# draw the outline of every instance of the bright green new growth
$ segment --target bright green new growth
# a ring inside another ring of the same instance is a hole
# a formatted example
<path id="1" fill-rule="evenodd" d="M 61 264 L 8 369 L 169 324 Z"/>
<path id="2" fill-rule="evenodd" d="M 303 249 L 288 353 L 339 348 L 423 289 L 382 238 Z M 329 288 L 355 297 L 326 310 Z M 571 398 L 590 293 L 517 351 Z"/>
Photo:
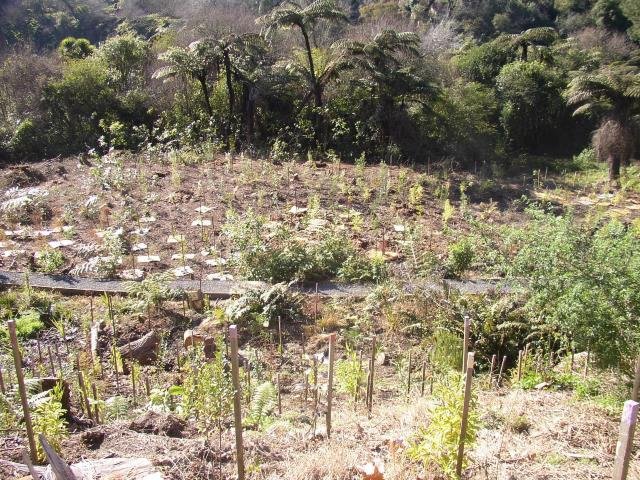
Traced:
<path id="1" fill-rule="evenodd" d="M 348 394 L 352 398 L 354 397 L 360 385 L 364 383 L 365 377 L 365 373 L 355 351 L 347 347 L 346 354 L 347 358 L 336 363 L 335 377 L 337 390 L 342 393 Z"/>
<path id="2" fill-rule="evenodd" d="M 455 470 L 460 436 L 462 414 L 464 399 L 464 378 L 458 373 L 451 373 L 444 377 L 442 382 L 438 383 L 434 392 L 438 402 L 431 410 L 431 423 L 426 427 L 422 428 L 410 442 L 407 454 L 411 459 L 423 463 L 427 470 L 439 469 L 450 479 L 456 478 Z M 465 450 L 471 448 L 475 442 L 479 425 L 479 417 L 476 406 L 477 398 L 473 393 L 470 404 L 467 431 L 465 437 Z M 463 465 L 467 463 L 465 457 Z"/>
<path id="3" fill-rule="evenodd" d="M 194 416 L 198 421 L 198 428 L 209 436 L 214 427 L 221 431 L 224 418 L 230 414 L 232 406 L 233 392 L 231 379 L 225 365 L 223 338 L 218 338 L 216 342 L 216 351 L 215 358 L 209 362 L 205 361 L 202 349 L 195 351 L 186 368 L 188 373 L 185 378 L 182 389 L 182 404 L 183 414 L 188 417 Z"/>
<path id="4" fill-rule="evenodd" d="M 277 404 L 277 393 L 276 388 L 270 381 L 265 381 L 256 387 L 251 404 L 249 413 L 245 420 L 246 425 L 254 427 L 264 431 L 273 421 L 272 414 Z"/>
<path id="5" fill-rule="evenodd" d="M 47 392 L 46 399 L 38 404 L 32 415 L 34 433 L 37 435 L 41 434 L 45 436 L 50 445 L 57 451 L 60 452 L 61 442 L 67 435 L 67 427 L 64 418 L 65 411 L 62 407 L 61 401 L 63 393 L 62 385 L 59 382 L 53 389 Z M 45 461 L 45 455 L 40 442 L 37 442 L 37 456 L 40 461 Z"/>

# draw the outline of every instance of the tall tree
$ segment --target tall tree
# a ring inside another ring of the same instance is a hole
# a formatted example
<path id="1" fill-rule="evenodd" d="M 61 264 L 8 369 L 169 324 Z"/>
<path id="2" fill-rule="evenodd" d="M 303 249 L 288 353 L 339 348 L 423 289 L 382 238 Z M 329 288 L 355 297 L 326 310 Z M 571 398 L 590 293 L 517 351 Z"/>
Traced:
<path id="1" fill-rule="evenodd" d="M 285 2 L 268 14 L 256 19 L 256 23 L 266 26 L 268 35 L 271 29 L 297 27 L 302 35 L 307 56 L 309 74 L 316 107 L 322 107 L 323 103 L 322 94 L 322 86 L 316 74 L 312 49 L 309 36 L 314 25 L 320 20 L 339 21 L 348 21 L 348 17 L 336 4 L 334 0 L 316 0 L 305 7 L 290 1 Z"/>
<path id="2" fill-rule="evenodd" d="M 396 99 L 403 98 L 403 102 L 408 98 L 416 100 L 426 106 L 425 100 L 434 96 L 436 92 L 436 88 L 412 69 L 407 60 L 411 58 L 415 59 L 420 56 L 419 45 L 421 40 L 414 32 L 397 32 L 393 30 L 384 30 L 368 42 L 354 41 L 337 42 L 335 46 L 343 50 L 352 67 L 367 75 L 360 81 L 370 89 L 377 102 L 375 115 L 380 127 L 381 143 L 386 146 L 391 136 L 392 117 L 396 104 Z"/>
<path id="3" fill-rule="evenodd" d="M 581 72 L 571 80 L 565 93 L 567 104 L 575 108 L 574 115 L 586 114 L 595 115 L 601 118 L 601 123 L 593 138 L 596 151 L 600 160 L 609 162 L 609 179 L 613 186 L 619 181 L 621 164 L 629 161 L 633 152 L 633 134 L 634 120 L 640 113 L 640 69 L 633 65 L 617 63 L 602 67 L 595 73 Z"/>
<path id="4" fill-rule="evenodd" d="M 154 72 L 153 78 L 173 78 L 180 77 L 184 79 L 193 79 L 199 82 L 203 95 L 205 108 L 210 118 L 213 114 L 213 110 L 211 105 L 208 81 L 210 75 L 216 66 L 217 60 L 210 47 L 210 43 L 199 40 L 190 44 L 188 48 L 174 47 L 159 55 L 159 59 L 168 64 Z"/>

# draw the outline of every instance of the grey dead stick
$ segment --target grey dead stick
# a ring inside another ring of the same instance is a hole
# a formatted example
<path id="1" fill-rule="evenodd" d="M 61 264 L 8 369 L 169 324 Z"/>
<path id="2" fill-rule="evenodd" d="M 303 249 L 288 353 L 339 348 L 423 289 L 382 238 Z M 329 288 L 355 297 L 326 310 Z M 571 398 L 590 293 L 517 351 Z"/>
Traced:
<path id="1" fill-rule="evenodd" d="M 456 468 L 456 472 L 457 478 L 461 478 L 464 455 L 465 440 L 468 424 L 468 419 L 471 396 L 472 392 L 471 390 L 474 365 L 474 352 L 469 352 L 467 358 L 466 364 L 467 368 L 465 378 L 464 400 L 461 423 L 460 437 L 458 449 Z"/>
<path id="2" fill-rule="evenodd" d="M 236 455 L 238 476 L 238 480 L 245 480 L 244 453 L 242 433 L 242 416 L 241 395 L 239 373 L 238 346 L 238 334 L 236 325 L 229 326 L 229 338 L 231 354 L 232 373 L 232 377 L 234 392 L 234 421 L 236 445 Z"/>
<path id="3" fill-rule="evenodd" d="M 497 356 L 496 354 L 493 354 L 491 360 L 491 365 L 489 375 L 489 388 L 492 388 L 493 384 L 493 379 L 494 371 L 496 366 Z"/>
<path id="4" fill-rule="evenodd" d="M 376 352 L 376 346 L 377 340 L 375 335 L 372 340 L 372 346 L 370 362 L 369 380 L 367 394 L 368 396 L 367 401 L 367 405 L 368 413 L 370 416 L 372 409 L 372 404 L 374 385 L 375 362 Z"/>
<path id="5" fill-rule="evenodd" d="M 329 336 L 329 368 L 328 375 L 327 398 L 327 407 L 326 422 L 327 438 L 330 438 L 331 434 L 332 411 L 333 395 L 333 377 L 334 371 L 335 349 L 336 333 L 331 333 Z"/>
<path id="6" fill-rule="evenodd" d="M 412 361 L 412 354 L 410 351 L 409 356 L 408 370 L 407 385 L 407 392 L 406 390 L 407 400 L 408 400 L 410 396 L 411 386 L 411 381 Z"/>
<path id="7" fill-rule="evenodd" d="M 27 433 L 31 458 L 34 462 L 37 461 L 37 455 L 35 439 L 28 402 L 22 368 L 22 359 L 16 333 L 16 325 L 15 320 L 11 320 L 7 321 L 12 349 L 18 385 Z"/>
<path id="8" fill-rule="evenodd" d="M 523 352 L 524 351 L 520 350 L 519 349 L 518 356 L 517 375 L 517 380 L 521 382 L 522 374 Z"/>
<path id="9" fill-rule="evenodd" d="M 629 465 L 633 443 L 634 433 L 637 421 L 639 403 L 632 400 L 627 400 L 624 405 L 621 420 L 619 434 L 619 439 L 617 444 L 616 455 L 612 480 L 626 480 L 628 475 Z"/>
<path id="10" fill-rule="evenodd" d="M 51 350 L 51 346 L 49 345 L 47 345 L 47 349 L 50 363 L 51 375 L 53 377 L 57 376 L 56 375 L 55 368 L 52 351 Z"/>
<path id="11" fill-rule="evenodd" d="M 97 389 L 95 383 L 93 383 L 92 386 L 92 390 L 94 405 L 94 413 L 93 411 L 94 418 L 97 424 L 100 424 L 99 409 L 98 402 L 99 402 L 98 398 Z"/>
<path id="12" fill-rule="evenodd" d="M 76 477 L 69 466 L 55 451 L 48 442 L 43 434 L 39 434 L 39 440 L 52 470 L 57 480 L 76 480 Z"/>
<path id="13" fill-rule="evenodd" d="M 502 360 L 501 365 L 496 383 L 497 386 L 499 387 L 501 384 L 503 376 L 503 373 L 506 365 L 507 357 L 508 356 L 504 355 Z"/>
<path id="14" fill-rule="evenodd" d="M 29 472 L 33 480 L 39 480 L 42 478 L 41 477 L 35 469 L 31 460 L 25 450 L 22 453 L 22 459 L 23 463 L 27 466 Z"/>

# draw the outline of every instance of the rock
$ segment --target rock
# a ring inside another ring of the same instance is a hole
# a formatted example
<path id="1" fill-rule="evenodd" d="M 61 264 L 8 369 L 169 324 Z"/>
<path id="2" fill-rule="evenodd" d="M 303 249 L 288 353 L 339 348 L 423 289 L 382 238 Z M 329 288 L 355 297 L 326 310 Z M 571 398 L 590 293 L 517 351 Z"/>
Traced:
<path id="1" fill-rule="evenodd" d="M 120 347 L 120 352 L 123 358 L 130 359 L 135 359 L 143 365 L 148 365 L 154 362 L 157 357 L 157 347 L 159 343 L 159 337 L 155 331 L 151 331 L 141 338 Z"/>
<path id="2" fill-rule="evenodd" d="M 87 448 L 91 450 L 95 450 L 99 449 L 105 438 L 106 434 L 101 430 L 94 429 L 83 432 L 80 436 L 80 440 Z"/>
<path id="3" fill-rule="evenodd" d="M 214 338 L 198 333 L 194 330 L 189 329 L 185 331 L 183 335 L 183 345 L 185 349 L 198 345 L 203 345 L 204 349 L 205 358 L 209 359 L 213 357 L 215 353 L 216 347 Z"/>
<path id="4" fill-rule="evenodd" d="M 142 433 L 149 433 L 157 435 L 165 435 L 170 437 L 181 438 L 186 426 L 186 422 L 172 414 L 162 414 L 151 411 L 147 411 L 132 421 L 129 427 L 131 430 Z"/>

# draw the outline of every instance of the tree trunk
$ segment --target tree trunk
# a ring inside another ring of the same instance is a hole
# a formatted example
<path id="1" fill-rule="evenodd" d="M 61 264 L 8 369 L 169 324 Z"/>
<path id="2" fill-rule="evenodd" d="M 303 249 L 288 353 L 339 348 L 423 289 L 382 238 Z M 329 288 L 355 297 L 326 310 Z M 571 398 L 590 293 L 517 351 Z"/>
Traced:
<path id="1" fill-rule="evenodd" d="M 209 89 L 206 80 L 206 76 L 198 76 L 198 80 L 201 86 L 204 98 L 205 107 L 209 116 L 209 117 L 213 116 L 213 111 L 211 106 L 210 99 Z"/>
<path id="2" fill-rule="evenodd" d="M 620 172 L 621 162 L 619 155 L 610 155 L 608 160 L 609 166 L 609 181 L 612 186 L 617 186 L 619 181 L 620 176 Z"/>
<path id="3" fill-rule="evenodd" d="M 301 27 L 302 34 L 304 38 L 307 55 L 308 59 L 310 74 L 312 81 L 312 86 L 315 102 L 315 107 L 322 107 L 322 92 L 320 86 L 316 77 L 314 64 L 312 55 L 312 51 L 308 35 L 305 28 Z"/>
<path id="4" fill-rule="evenodd" d="M 223 50 L 223 55 L 225 71 L 226 83 L 228 95 L 228 116 L 227 125 L 226 140 L 227 148 L 229 148 L 229 137 L 233 131 L 233 117 L 234 111 L 235 97 L 233 88 L 232 79 L 231 63 L 228 49 Z"/>
<path id="5" fill-rule="evenodd" d="M 301 30 L 303 35 L 309 64 L 310 74 L 312 81 L 312 88 L 314 96 L 314 102 L 317 109 L 321 108 L 323 104 L 322 99 L 322 90 L 315 73 L 315 69 L 312 55 L 312 51 L 308 35 L 304 26 L 301 26 Z M 315 135 L 316 146 L 321 145 L 322 131 L 322 116 L 319 111 L 314 113 Z"/>

